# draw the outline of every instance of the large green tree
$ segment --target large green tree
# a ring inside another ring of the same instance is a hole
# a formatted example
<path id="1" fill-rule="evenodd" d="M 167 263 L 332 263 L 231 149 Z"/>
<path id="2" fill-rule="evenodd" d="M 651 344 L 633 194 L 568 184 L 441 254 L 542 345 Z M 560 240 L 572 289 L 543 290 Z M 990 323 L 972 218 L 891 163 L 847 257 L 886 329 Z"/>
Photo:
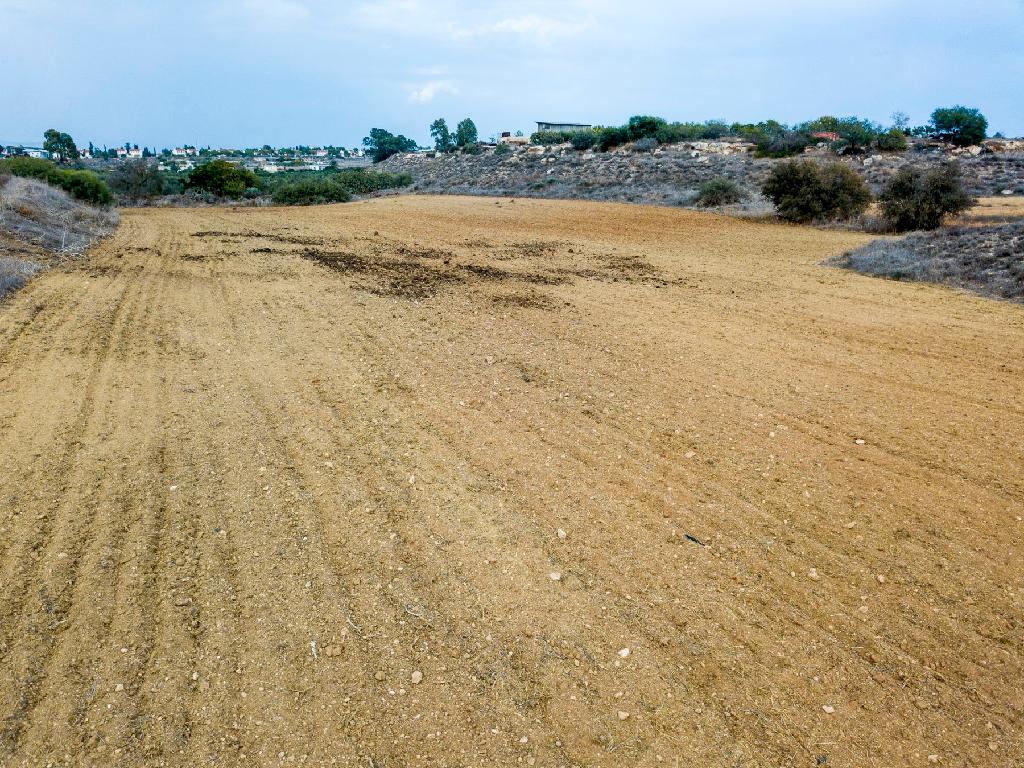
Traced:
<path id="1" fill-rule="evenodd" d="M 259 178 L 251 171 L 223 160 L 215 160 L 197 167 L 191 171 L 185 183 L 184 188 L 210 193 L 222 197 L 240 198 L 244 195 L 247 189 L 259 186 Z"/>
<path id="2" fill-rule="evenodd" d="M 70 162 L 79 159 L 79 153 L 74 141 L 70 135 L 53 129 L 50 129 L 44 132 L 44 140 L 43 149 L 50 153 L 56 159 L 61 162 Z"/>
<path id="3" fill-rule="evenodd" d="M 950 142 L 959 146 L 968 146 L 981 143 L 986 137 L 988 123 L 985 117 L 978 109 L 958 105 L 953 107 L 936 109 L 931 116 L 931 126 L 936 137 Z"/>
<path id="4" fill-rule="evenodd" d="M 430 134 L 435 142 L 435 150 L 442 152 L 451 152 L 456 146 L 454 137 L 452 135 L 444 118 L 439 118 L 430 125 Z"/>
<path id="5" fill-rule="evenodd" d="M 385 129 L 375 128 L 370 131 L 370 136 L 363 138 L 363 144 L 371 154 L 374 163 L 379 163 L 393 155 L 405 152 L 414 152 L 418 146 L 415 141 L 402 135 L 394 135 Z"/>
<path id="6" fill-rule="evenodd" d="M 456 128 L 455 141 L 457 147 L 462 148 L 472 145 L 476 145 L 478 141 L 478 131 L 473 120 L 468 117 L 459 122 Z"/>

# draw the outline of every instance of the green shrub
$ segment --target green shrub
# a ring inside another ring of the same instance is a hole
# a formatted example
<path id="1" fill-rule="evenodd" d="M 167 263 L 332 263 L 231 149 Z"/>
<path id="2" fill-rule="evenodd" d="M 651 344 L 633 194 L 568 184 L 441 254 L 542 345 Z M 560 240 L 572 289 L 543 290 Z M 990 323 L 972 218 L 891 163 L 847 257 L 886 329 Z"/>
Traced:
<path id="1" fill-rule="evenodd" d="M 891 152 L 896 152 L 905 151 L 908 146 L 906 136 L 899 128 L 894 128 L 877 136 L 876 145 L 880 151 Z"/>
<path id="2" fill-rule="evenodd" d="M 935 137 L 952 143 L 958 146 L 967 146 L 981 143 L 986 137 L 988 122 L 979 110 L 958 105 L 950 108 L 938 108 L 931 115 L 931 126 Z"/>
<path id="3" fill-rule="evenodd" d="M 629 139 L 634 141 L 650 137 L 655 137 L 659 130 L 665 127 L 667 123 L 664 119 L 652 116 L 642 115 L 638 115 L 630 118 L 625 128 L 629 135 Z"/>
<path id="4" fill-rule="evenodd" d="M 777 133 L 763 132 L 757 137 L 756 157 L 767 157 L 780 158 L 793 156 L 801 153 L 815 141 L 809 134 L 803 131 L 796 131 L 787 130 Z"/>
<path id="5" fill-rule="evenodd" d="M 296 177 L 275 179 L 271 184 L 276 184 L 270 195 L 275 203 L 283 205 L 305 205 L 349 201 L 354 194 L 364 195 L 386 189 L 408 186 L 413 182 L 410 174 L 381 172 L 359 168 L 306 174 Z"/>
<path id="6" fill-rule="evenodd" d="M 61 172 L 59 185 L 73 197 L 81 201 L 98 206 L 105 206 L 113 203 L 113 195 L 108 187 L 94 172 L 85 170 L 67 170 Z"/>
<path id="7" fill-rule="evenodd" d="M 608 127 L 600 130 L 597 143 L 600 150 L 603 151 L 628 143 L 631 139 L 630 134 L 628 129 L 624 127 Z"/>
<path id="8" fill-rule="evenodd" d="M 272 198 L 274 203 L 281 205 L 307 205 L 340 202 L 348 202 L 353 195 L 342 185 L 327 179 L 305 179 L 278 187 L 273 193 Z"/>
<path id="9" fill-rule="evenodd" d="M 0 161 L 0 172 L 18 176 L 38 179 L 64 190 L 72 197 L 88 204 L 99 206 L 106 206 L 113 202 L 113 196 L 107 185 L 93 172 L 82 170 L 67 170 L 59 168 L 53 163 L 43 159 L 18 156 Z"/>
<path id="10" fill-rule="evenodd" d="M 0 168 L 10 174 L 15 176 L 40 179 L 46 181 L 51 174 L 58 170 L 54 163 L 44 159 L 21 156 L 15 156 L 0 161 Z"/>
<path id="11" fill-rule="evenodd" d="M 592 130 L 581 130 L 573 133 L 571 137 L 570 141 L 574 149 L 582 151 L 590 149 L 597 144 L 597 134 Z"/>
<path id="12" fill-rule="evenodd" d="M 507 143 L 501 143 L 496 146 L 494 153 L 497 156 L 505 156 L 511 154 L 512 150 L 511 146 Z"/>
<path id="13" fill-rule="evenodd" d="M 407 186 L 412 183 L 412 177 L 407 173 L 391 173 L 357 168 L 337 171 L 333 176 L 335 181 L 353 194 L 368 194 L 386 189 L 397 188 Z"/>
<path id="14" fill-rule="evenodd" d="M 788 221 L 803 222 L 847 219 L 864 212 L 871 201 L 871 194 L 865 182 L 857 173 L 841 163 L 820 165 L 811 161 L 789 161 L 775 166 L 763 186 L 763 194 L 774 203 L 780 216 Z"/>
<path id="15" fill-rule="evenodd" d="M 743 195 L 741 190 L 737 183 L 724 177 L 718 177 L 702 184 L 693 200 L 695 204 L 705 207 L 716 207 L 741 202 Z"/>
<path id="16" fill-rule="evenodd" d="M 244 196 L 248 188 L 259 187 L 259 179 L 252 171 L 223 160 L 214 160 L 196 168 L 189 173 L 184 185 L 185 190 L 195 190 L 201 192 L 207 192 L 220 197 L 240 198 Z"/>
<path id="17" fill-rule="evenodd" d="M 532 133 L 530 139 L 531 143 L 535 145 L 547 146 L 571 142 L 575 132 L 567 131 L 561 131 L 545 130 Z"/>
<path id="18" fill-rule="evenodd" d="M 976 202 L 965 191 L 962 184 L 959 165 L 954 162 L 929 171 L 908 167 L 901 169 L 888 181 L 878 197 L 883 216 L 892 228 L 898 231 L 931 230 L 939 227 L 945 215 L 961 213 Z"/>

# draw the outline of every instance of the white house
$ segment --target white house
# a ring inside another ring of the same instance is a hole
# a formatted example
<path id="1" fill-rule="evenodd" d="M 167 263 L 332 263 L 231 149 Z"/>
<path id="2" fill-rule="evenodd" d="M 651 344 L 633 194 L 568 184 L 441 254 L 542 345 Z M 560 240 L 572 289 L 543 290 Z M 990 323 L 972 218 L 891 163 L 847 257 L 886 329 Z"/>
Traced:
<path id="1" fill-rule="evenodd" d="M 592 124 L 582 124 L 559 122 L 555 122 L 537 121 L 537 131 L 544 131 L 572 132 L 586 130 L 591 128 Z"/>
<path id="2" fill-rule="evenodd" d="M 194 147 L 176 147 L 171 152 L 172 156 L 180 157 L 193 156 L 198 156 L 198 149 Z"/>

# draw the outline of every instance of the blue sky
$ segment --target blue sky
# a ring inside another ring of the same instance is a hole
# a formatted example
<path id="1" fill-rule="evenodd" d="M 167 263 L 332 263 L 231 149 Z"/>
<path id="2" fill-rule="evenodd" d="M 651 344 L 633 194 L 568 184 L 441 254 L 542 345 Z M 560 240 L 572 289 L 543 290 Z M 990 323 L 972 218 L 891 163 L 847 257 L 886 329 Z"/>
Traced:
<path id="1" fill-rule="evenodd" d="M 372 127 L 383 127 L 427 143 L 429 122 L 442 115 L 452 124 L 471 115 L 485 138 L 506 129 L 530 132 L 536 119 L 616 124 L 639 112 L 677 120 L 801 120 L 825 114 L 865 116 L 884 123 L 896 109 L 908 113 L 914 124 L 924 122 L 935 106 L 963 103 L 983 109 L 994 131 L 1024 135 L 1024 1 L 988 0 L 982 4 L 934 0 L 831 2 L 827 0 L 733 0 L 723 3 L 521 0 L 368 0 L 348 3 L 323 0 L 120 0 L 0 0 L 0 68 L 5 96 L 0 113 L 0 142 L 39 142 L 46 127 L 69 131 L 81 145 L 132 143 L 161 147 L 184 143 L 219 146 L 315 144 L 357 145 Z"/>

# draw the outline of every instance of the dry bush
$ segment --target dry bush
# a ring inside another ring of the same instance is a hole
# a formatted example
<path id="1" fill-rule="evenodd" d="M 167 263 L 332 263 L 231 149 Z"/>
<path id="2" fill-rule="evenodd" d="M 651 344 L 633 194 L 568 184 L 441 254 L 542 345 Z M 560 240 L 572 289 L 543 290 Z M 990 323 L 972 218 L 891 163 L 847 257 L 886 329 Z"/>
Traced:
<path id="1" fill-rule="evenodd" d="M 64 191 L 37 180 L 12 176 L 0 191 L 0 230 L 19 240 L 61 253 L 81 253 L 98 239 L 110 234 L 117 227 L 118 215 L 115 210 L 95 208 L 74 200 Z"/>
<path id="2" fill-rule="evenodd" d="M 12 293 L 22 288 L 29 279 L 41 269 L 40 265 L 27 261 L 6 257 L 0 257 L 0 302 Z"/>
<path id="3" fill-rule="evenodd" d="M 1024 221 L 1007 224 L 981 227 L 959 227 L 927 233 L 915 233 L 898 240 L 877 240 L 835 259 L 835 264 L 865 274 L 903 280 L 945 283 L 969 289 L 982 294 L 1024 303 Z"/>

